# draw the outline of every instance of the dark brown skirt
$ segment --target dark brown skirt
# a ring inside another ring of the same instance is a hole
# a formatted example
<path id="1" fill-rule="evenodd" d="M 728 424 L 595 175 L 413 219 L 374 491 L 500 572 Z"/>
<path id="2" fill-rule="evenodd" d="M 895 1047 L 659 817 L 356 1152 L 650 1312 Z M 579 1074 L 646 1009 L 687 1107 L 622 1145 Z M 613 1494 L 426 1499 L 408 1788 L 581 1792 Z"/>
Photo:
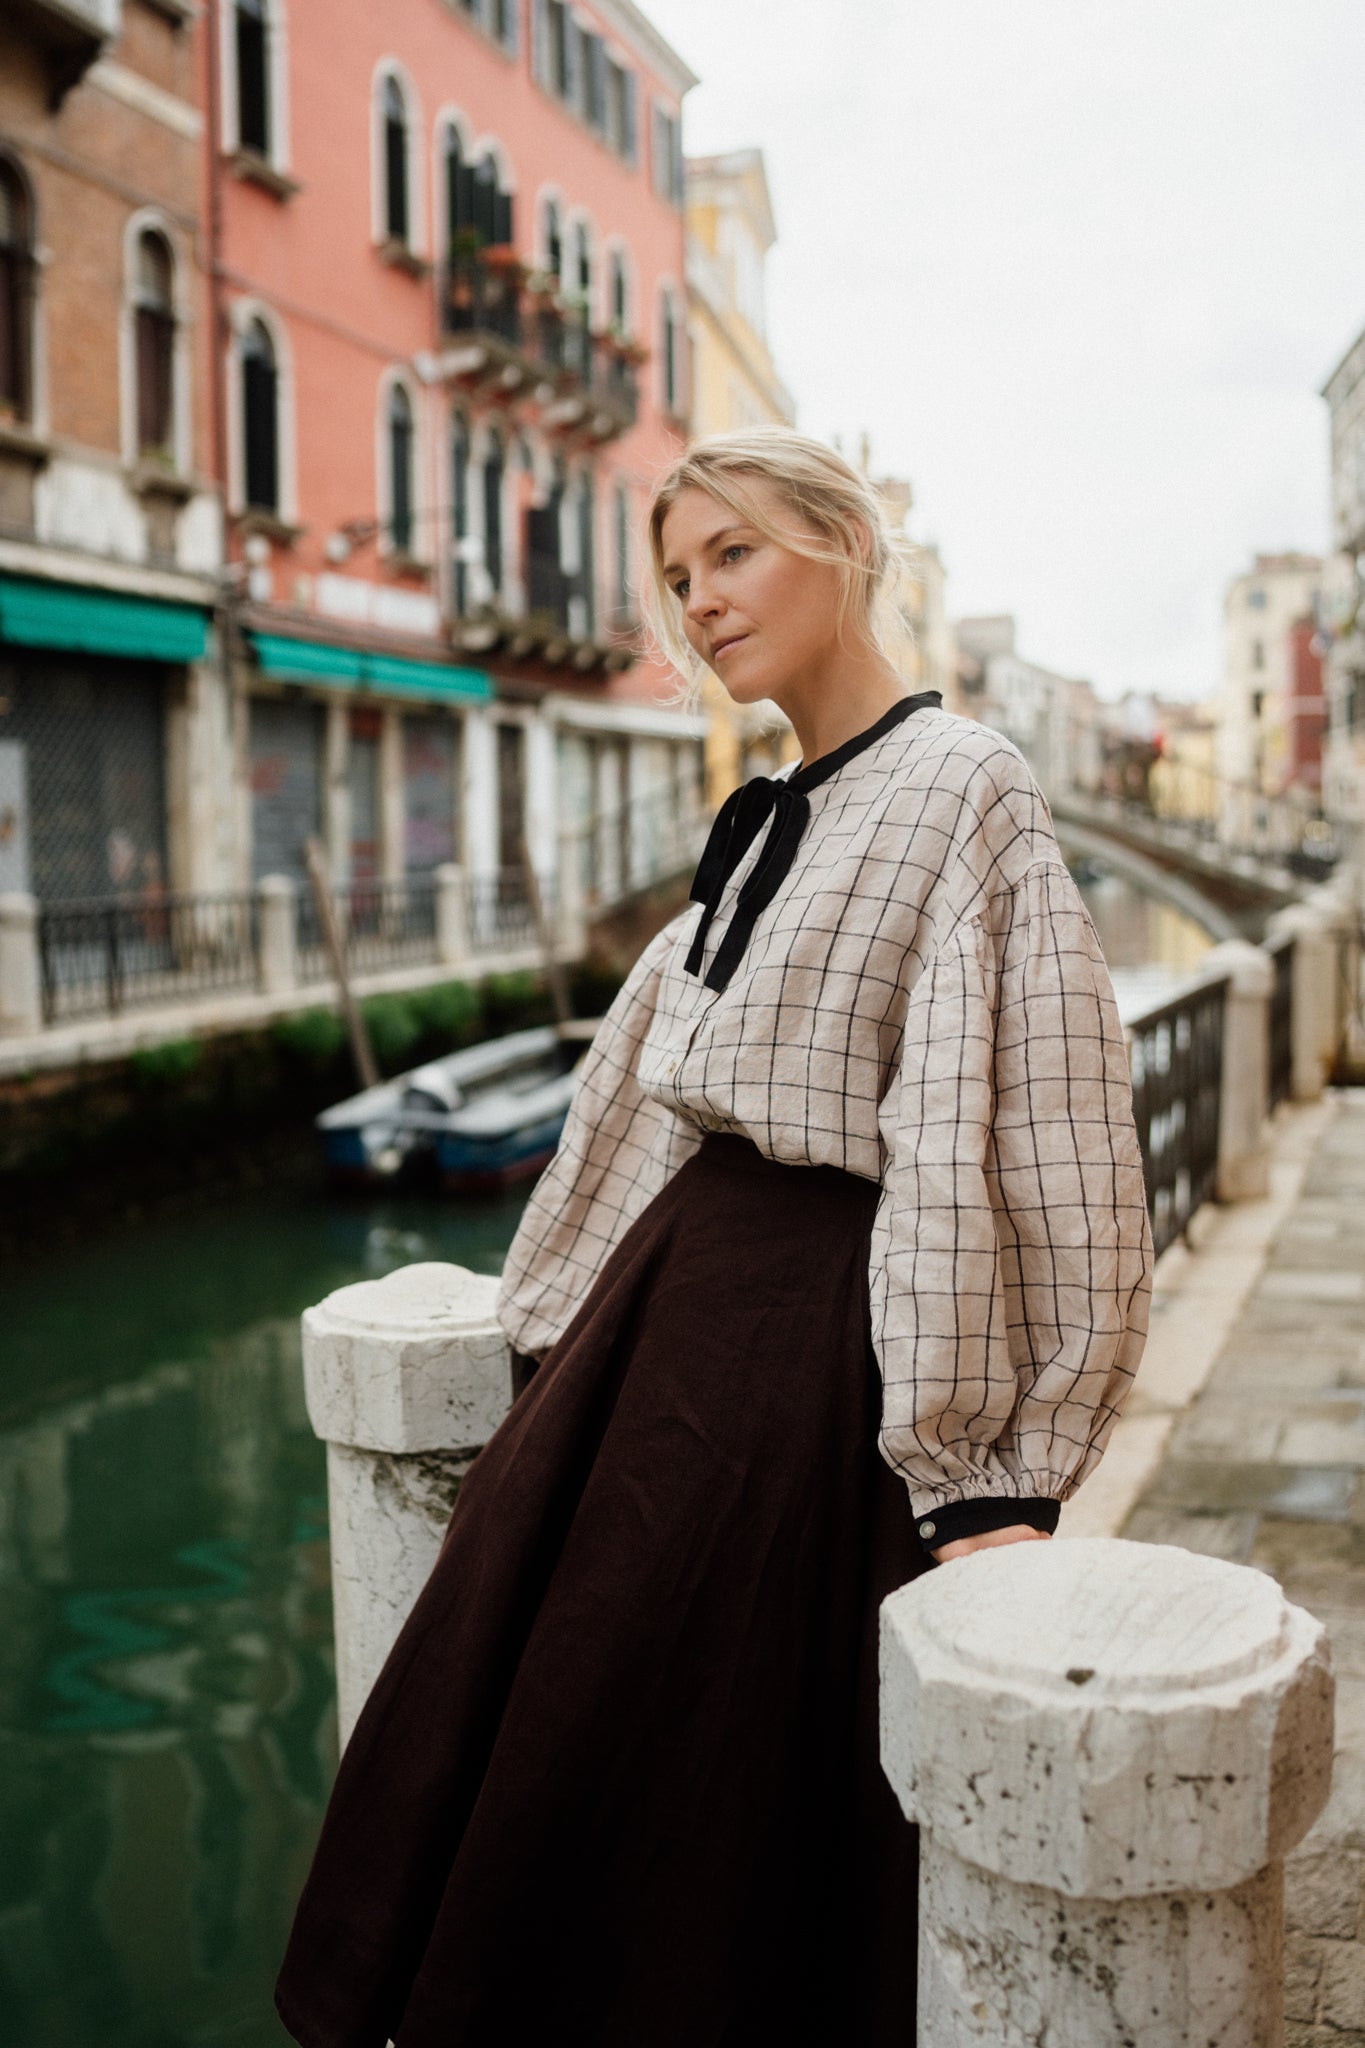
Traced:
<path id="1" fill-rule="evenodd" d="M 903 2048 L 914 2039 L 917 1845 L 877 1767 L 876 1626 L 880 1599 L 925 1567 L 905 1489 L 876 1451 L 880 1393 L 868 1334 L 867 1263 L 876 1187 L 835 1169 L 776 1166 L 739 1138 L 709 1136 L 617 1247 L 575 1320 L 465 1479 L 440 1559 L 378 1680 L 345 1753 L 278 1984 L 280 2015 L 309 2048 L 647 2048 Z"/>

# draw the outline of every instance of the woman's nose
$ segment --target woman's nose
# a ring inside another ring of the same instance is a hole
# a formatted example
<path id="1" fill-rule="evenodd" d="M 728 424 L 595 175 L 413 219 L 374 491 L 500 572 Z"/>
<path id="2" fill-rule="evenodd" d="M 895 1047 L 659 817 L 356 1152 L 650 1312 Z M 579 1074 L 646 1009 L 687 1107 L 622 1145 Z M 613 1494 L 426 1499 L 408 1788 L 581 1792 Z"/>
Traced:
<path id="1" fill-rule="evenodd" d="M 698 624 L 714 617 L 720 609 L 720 601 L 717 595 L 705 586 L 694 584 L 689 592 L 686 609 L 688 617 Z"/>

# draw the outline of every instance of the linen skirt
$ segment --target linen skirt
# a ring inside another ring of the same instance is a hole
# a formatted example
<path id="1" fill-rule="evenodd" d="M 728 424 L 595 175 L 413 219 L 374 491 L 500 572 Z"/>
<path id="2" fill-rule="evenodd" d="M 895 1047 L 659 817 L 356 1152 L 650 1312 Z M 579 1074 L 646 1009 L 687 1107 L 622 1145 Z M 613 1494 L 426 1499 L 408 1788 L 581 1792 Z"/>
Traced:
<path id="1" fill-rule="evenodd" d="M 576 1316 L 466 1477 L 437 1563 L 377 1682 L 344 1755 L 276 1990 L 284 2025 L 310 2048 L 711 2048 L 903 2048 L 914 2039 L 917 1845 L 877 1764 L 877 1610 L 882 1597 L 926 1567 L 905 1488 L 877 1452 L 880 1389 L 869 1337 L 867 1268 L 876 1186 L 838 1170 L 773 1164 L 744 1139 L 711 1135 L 629 1230 Z"/>

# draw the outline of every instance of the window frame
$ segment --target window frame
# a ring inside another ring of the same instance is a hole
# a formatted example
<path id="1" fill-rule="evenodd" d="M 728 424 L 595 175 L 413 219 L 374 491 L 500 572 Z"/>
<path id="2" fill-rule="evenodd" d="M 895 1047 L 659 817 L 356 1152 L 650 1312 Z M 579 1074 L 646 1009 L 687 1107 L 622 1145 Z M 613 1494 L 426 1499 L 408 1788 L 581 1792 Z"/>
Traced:
<path id="1" fill-rule="evenodd" d="M 240 0 L 226 0 L 219 14 L 220 118 L 223 151 L 229 156 L 239 155 L 264 164 L 282 178 L 288 178 L 291 162 L 287 0 L 259 0 L 264 25 L 267 138 L 268 146 L 264 153 L 242 138 L 237 24 Z"/>
<path id="2" fill-rule="evenodd" d="M 38 303 L 39 261 L 37 253 L 37 209 L 33 185 L 23 165 L 8 150 L 0 152 L 0 173 L 15 194 L 20 221 L 18 238 L 6 244 L 5 282 L 0 287 L 9 303 L 0 307 L 0 318 L 9 330 L 9 345 L 4 352 L 12 357 L 12 393 L 0 392 L 0 420 L 8 411 L 16 425 L 33 428 L 38 413 Z"/>
<path id="3" fill-rule="evenodd" d="M 228 510 L 233 518 L 272 520 L 285 529 L 295 529 L 298 519 L 295 368 L 291 336 L 283 317 L 267 302 L 254 296 L 234 301 L 229 310 L 230 331 L 226 353 L 226 374 L 228 445 Z M 274 350 L 276 374 L 276 443 L 278 511 L 248 505 L 246 500 L 245 419 L 243 363 L 243 347 L 250 328 L 259 320 Z"/>
<path id="4" fill-rule="evenodd" d="M 371 194 L 373 243 L 378 250 L 398 252 L 420 263 L 426 256 L 426 222 L 423 115 L 420 98 L 410 75 L 399 60 L 387 55 L 377 62 L 371 79 Z M 392 231 L 390 176 L 390 90 L 401 103 L 405 117 L 403 157 L 407 213 L 407 233 L 401 236 Z"/>

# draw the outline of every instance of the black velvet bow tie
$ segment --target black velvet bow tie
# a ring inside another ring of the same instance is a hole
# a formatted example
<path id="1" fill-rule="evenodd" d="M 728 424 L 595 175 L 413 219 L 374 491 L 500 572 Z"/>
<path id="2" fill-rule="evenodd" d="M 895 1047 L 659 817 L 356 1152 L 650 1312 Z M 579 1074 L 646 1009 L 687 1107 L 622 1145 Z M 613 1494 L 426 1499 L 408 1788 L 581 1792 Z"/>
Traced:
<path id="1" fill-rule="evenodd" d="M 725 887 L 768 818 L 774 821 L 757 861 L 741 886 L 728 924 L 703 983 L 714 992 L 726 988 L 747 947 L 759 915 L 770 905 L 791 868 L 811 810 L 807 793 L 920 707 L 941 705 L 941 693 L 931 690 L 898 701 L 875 725 L 785 779 L 757 777 L 741 785 L 723 804 L 714 822 L 692 884 L 690 898 L 704 906 L 683 969 L 694 976 L 701 972 L 706 940 Z"/>

